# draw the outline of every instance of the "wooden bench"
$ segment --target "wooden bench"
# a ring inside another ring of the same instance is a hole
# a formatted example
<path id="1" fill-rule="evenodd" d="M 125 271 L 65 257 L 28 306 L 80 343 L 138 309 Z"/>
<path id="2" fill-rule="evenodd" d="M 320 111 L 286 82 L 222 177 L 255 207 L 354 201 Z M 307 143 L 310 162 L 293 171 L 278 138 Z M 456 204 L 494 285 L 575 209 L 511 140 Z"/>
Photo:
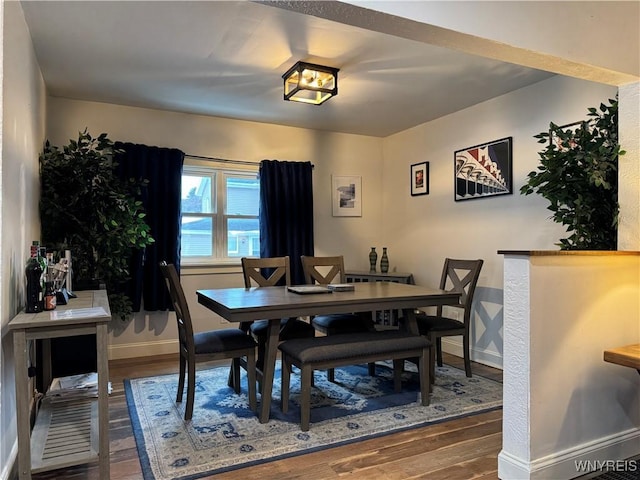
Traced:
<path id="1" fill-rule="evenodd" d="M 394 388 L 397 393 L 401 390 L 401 376 L 405 359 L 417 358 L 420 378 L 421 404 L 425 406 L 429 404 L 430 375 L 429 358 L 430 341 L 425 337 L 400 331 L 382 331 L 361 333 L 344 334 L 321 337 L 294 339 L 283 342 L 279 346 L 282 357 L 282 384 L 281 407 L 284 414 L 288 411 L 291 364 L 301 369 L 301 431 L 308 431 L 310 421 L 310 396 L 314 370 L 335 368 L 345 366 L 369 363 L 386 360 L 393 360 L 394 380 Z"/>

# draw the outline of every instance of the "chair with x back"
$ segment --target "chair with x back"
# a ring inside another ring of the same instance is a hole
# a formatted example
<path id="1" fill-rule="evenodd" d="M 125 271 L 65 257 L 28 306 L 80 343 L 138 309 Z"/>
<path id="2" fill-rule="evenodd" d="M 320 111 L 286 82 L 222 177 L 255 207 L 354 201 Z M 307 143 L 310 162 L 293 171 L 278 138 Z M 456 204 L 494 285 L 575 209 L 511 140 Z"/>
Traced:
<path id="1" fill-rule="evenodd" d="M 436 348 L 431 347 L 431 379 L 434 379 L 436 349 L 438 366 L 442 366 L 442 345 L 441 338 L 445 336 L 463 336 L 463 349 L 466 377 L 472 377 L 470 356 L 469 337 L 472 304 L 475 290 L 483 263 L 482 259 L 472 260 L 445 258 L 440 284 L 440 289 L 450 291 L 461 292 L 459 303 L 445 306 L 445 308 L 454 308 L 462 310 L 460 320 L 444 315 L 443 305 L 436 308 L 436 315 L 428 315 L 422 312 L 416 315 L 419 331 L 423 335 L 427 337 Z"/>
<path id="2" fill-rule="evenodd" d="M 319 315 L 312 318 L 311 323 L 316 330 L 327 335 L 333 335 L 351 333 L 370 332 L 375 330 L 371 312 L 360 312 L 356 313 L 350 313 Z M 313 284 L 328 285 L 332 283 L 345 283 L 346 280 L 343 255 L 318 257 L 314 256 L 301 256 L 302 263 L 306 284 Z M 334 370 L 328 369 L 328 381 L 334 381 Z M 369 367 L 369 375 L 375 375 L 375 364 L 371 363 Z"/>
<path id="3" fill-rule="evenodd" d="M 187 399 L 184 417 L 188 422 L 192 417 L 194 404 L 195 388 L 196 363 L 222 359 L 232 359 L 232 370 L 234 374 L 234 388 L 236 393 L 240 393 L 240 359 L 244 358 L 246 367 L 248 382 L 249 405 L 252 410 L 256 411 L 256 344 L 254 340 L 239 328 L 231 328 L 194 333 L 190 313 L 184 292 L 175 265 L 161 261 L 160 268 L 167 286 L 176 315 L 179 337 L 180 369 L 176 402 L 182 402 L 185 379 L 185 373 L 187 378 Z"/>
<path id="4" fill-rule="evenodd" d="M 280 257 L 254 258 L 243 257 L 241 260 L 245 285 L 246 289 L 253 286 L 264 287 L 291 284 L 290 259 L 287 255 Z M 297 338 L 307 338 L 315 336 L 315 330 L 309 323 L 297 318 L 296 317 L 281 319 L 279 341 Z M 249 327 L 249 332 L 258 344 L 258 376 L 261 377 L 261 372 L 264 360 L 268 331 L 268 320 L 253 321 Z"/>

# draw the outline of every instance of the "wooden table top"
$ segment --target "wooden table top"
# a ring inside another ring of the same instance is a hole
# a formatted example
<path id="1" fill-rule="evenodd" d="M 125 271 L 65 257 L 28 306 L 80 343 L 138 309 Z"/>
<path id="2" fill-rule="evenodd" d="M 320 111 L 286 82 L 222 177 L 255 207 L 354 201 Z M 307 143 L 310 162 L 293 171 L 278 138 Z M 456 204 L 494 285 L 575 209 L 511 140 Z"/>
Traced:
<path id="1" fill-rule="evenodd" d="M 604 361 L 628 367 L 634 368 L 640 371 L 640 344 L 634 344 L 610 349 L 604 351 Z"/>
<path id="2" fill-rule="evenodd" d="M 106 290 L 77 291 L 77 298 L 70 298 L 66 305 L 59 305 L 53 310 L 36 313 L 27 313 L 23 311 L 14 317 L 8 324 L 8 330 L 40 328 L 56 328 L 66 326 L 77 326 L 85 324 L 91 324 L 106 323 L 111 321 L 111 315 Z"/>
<path id="3" fill-rule="evenodd" d="M 354 282 L 354 291 L 310 294 L 299 294 L 288 291 L 286 287 L 222 288 L 224 289 L 197 290 L 198 302 L 229 321 L 235 322 L 271 318 L 285 318 L 291 316 L 300 316 L 361 311 L 386 310 L 408 308 L 413 308 L 456 303 L 459 299 L 459 294 L 452 292 L 420 286 L 388 282 Z"/>

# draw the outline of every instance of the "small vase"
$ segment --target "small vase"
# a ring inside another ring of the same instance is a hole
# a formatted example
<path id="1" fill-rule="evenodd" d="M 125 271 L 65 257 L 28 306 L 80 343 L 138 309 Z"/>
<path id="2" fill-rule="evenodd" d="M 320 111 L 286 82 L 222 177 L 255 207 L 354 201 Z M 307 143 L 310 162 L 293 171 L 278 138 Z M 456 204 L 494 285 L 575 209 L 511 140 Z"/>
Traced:
<path id="1" fill-rule="evenodd" d="M 375 272 L 376 270 L 376 266 L 378 255 L 375 249 L 375 247 L 371 247 L 371 250 L 369 254 L 370 270 L 370 272 Z"/>
<path id="2" fill-rule="evenodd" d="M 389 269 L 389 262 L 387 252 L 387 247 L 383 247 L 383 251 L 380 263 L 380 269 L 382 273 L 387 273 Z"/>

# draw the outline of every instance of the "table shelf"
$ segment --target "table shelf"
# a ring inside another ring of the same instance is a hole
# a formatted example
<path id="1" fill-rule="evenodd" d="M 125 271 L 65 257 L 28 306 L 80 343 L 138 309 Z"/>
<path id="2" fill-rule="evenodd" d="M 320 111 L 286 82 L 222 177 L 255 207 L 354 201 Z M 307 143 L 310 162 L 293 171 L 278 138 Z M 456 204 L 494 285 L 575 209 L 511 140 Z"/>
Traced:
<path id="1" fill-rule="evenodd" d="M 98 434 L 99 430 L 97 398 L 72 401 L 49 401 L 45 398 L 41 405 L 31 437 L 31 472 L 35 473 L 87 463 L 99 460 Z"/>

